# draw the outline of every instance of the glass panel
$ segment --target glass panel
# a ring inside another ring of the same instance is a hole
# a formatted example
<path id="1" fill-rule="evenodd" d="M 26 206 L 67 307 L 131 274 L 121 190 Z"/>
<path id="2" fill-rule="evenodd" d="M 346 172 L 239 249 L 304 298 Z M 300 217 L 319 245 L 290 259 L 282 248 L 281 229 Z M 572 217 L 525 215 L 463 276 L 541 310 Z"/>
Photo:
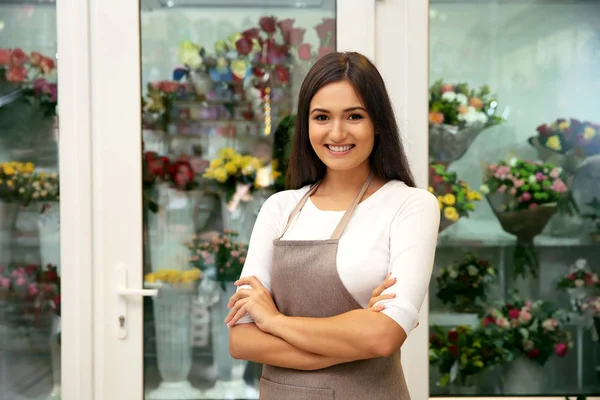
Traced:
<path id="1" fill-rule="evenodd" d="M 600 233 L 600 118 L 596 101 L 600 82 L 597 78 L 597 66 L 600 59 L 600 9 L 595 1 L 433 1 L 430 10 L 430 189 L 438 196 L 442 218 L 434 275 L 431 286 L 430 391 L 433 395 L 583 395 L 600 394 L 600 347 L 597 340 L 600 326 L 599 243 Z"/>
<path id="2" fill-rule="evenodd" d="M 0 399 L 60 399 L 61 376 L 60 371 L 61 334 L 60 313 L 60 278 L 58 144 L 58 134 L 56 86 L 56 11 L 54 5 L 26 5 L 0 1 L 0 372 Z"/>
<path id="3" fill-rule="evenodd" d="M 318 57 L 335 49 L 335 1 L 298 2 L 285 0 L 264 2 L 226 1 L 226 7 L 203 0 L 181 2 L 158 2 L 173 6 L 157 9 L 146 3 L 141 12 L 142 45 L 143 125 L 145 287 L 159 289 L 158 297 L 145 301 L 144 341 L 145 351 L 145 391 L 147 399 L 210 399 L 257 398 L 261 365 L 231 359 L 229 354 L 226 304 L 234 290 L 233 281 L 239 277 L 247 244 L 259 209 L 268 196 L 282 188 L 297 93 L 305 74 Z M 213 241 L 215 237 L 231 239 L 233 243 Z"/>

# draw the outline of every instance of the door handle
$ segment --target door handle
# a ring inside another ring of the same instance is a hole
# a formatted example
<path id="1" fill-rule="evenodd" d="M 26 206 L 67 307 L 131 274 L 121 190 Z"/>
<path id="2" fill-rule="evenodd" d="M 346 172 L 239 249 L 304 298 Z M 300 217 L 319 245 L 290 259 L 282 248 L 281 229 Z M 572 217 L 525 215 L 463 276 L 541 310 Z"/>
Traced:
<path id="1" fill-rule="evenodd" d="M 128 334 L 128 321 L 127 317 L 128 311 L 128 299 L 131 297 L 153 297 L 158 295 L 158 289 L 146 289 L 128 288 L 128 271 L 125 265 L 119 264 L 115 270 L 117 294 L 117 300 L 116 315 L 114 319 L 116 326 L 118 338 L 122 340 L 126 339 Z"/>

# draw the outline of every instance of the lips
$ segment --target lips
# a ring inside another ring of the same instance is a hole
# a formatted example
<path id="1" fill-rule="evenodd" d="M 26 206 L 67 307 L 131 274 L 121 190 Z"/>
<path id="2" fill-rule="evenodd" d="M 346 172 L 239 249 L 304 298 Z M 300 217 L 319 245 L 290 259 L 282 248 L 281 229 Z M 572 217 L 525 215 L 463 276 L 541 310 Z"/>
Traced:
<path id="1" fill-rule="evenodd" d="M 356 146 L 352 144 L 350 145 L 326 145 L 327 148 L 331 151 L 335 153 L 343 153 L 348 151 L 355 147 Z"/>

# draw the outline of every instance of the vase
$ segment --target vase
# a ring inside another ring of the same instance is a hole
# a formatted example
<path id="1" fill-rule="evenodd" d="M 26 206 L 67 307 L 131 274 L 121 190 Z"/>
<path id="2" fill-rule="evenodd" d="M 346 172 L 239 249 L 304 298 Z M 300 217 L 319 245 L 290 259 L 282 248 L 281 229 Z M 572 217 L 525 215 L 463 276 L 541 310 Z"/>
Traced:
<path id="1" fill-rule="evenodd" d="M 258 399 L 258 391 L 246 383 L 243 377 L 248 362 L 244 360 L 237 360 L 232 358 L 229 352 L 229 330 L 224 321 L 229 312 L 227 305 L 228 301 L 237 289 L 232 282 L 225 283 L 225 289 L 220 288 L 219 299 L 210 309 L 211 319 L 212 347 L 213 356 L 218 372 L 218 378 L 214 387 L 208 390 L 205 394 L 205 398 L 220 398 L 235 399 L 239 398 L 248 399 Z"/>
<path id="2" fill-rule="evenodd" d="M 148 211 L 148 226 L 149 252 L 151 267 L 153 272 L 164 269 L 186 270 L 189 266 L 189 250 L 184 244 L 195 234 L 195 206 L 196 196 L 195 192 L 180 191 L 161 185 L 158 190 L 158 212 Z"/>
<path id="3" fill-rule="evenodd" d="M 9 203 L 0 200 L 0 265 L 5 266 L 9 265 L 12 260 L 11 256 L 12 242 L 11 244 L 13 238 L 19 210 L 19 205 L 16 203 Z"/>
<path id="4" fill-rule="evenodd" d="M 441 233 L 448 228 L 453 225 L 456 221 L 451 221 L 447 219 L 442 216 L 440 222 L 439 228 L 438 229 L 438 233 Z"/>
<path id="5" fill-rule="evenodd" d="M 504 389 L 503 394 L 508 395 L 539 395 L 543 390 L 544 380 L 543 367 L 523 356 L 519 356 L 505 366 L 504 378 L 503 383 Z"/>
<path id="6" fill-rule="evenodd" d="M 191 311 L 192 301 L 195 292 L 193 284 L 174 284 L 170 285 L 163 285 L 159 287 L 157 296 L 153 297 L 153 303 L 156 335 L 157 357 L 158 367 L 162 380 L 158 388 L 150 392 L 145 398 L 151 400 L 170 400 L 175 399 L 188 400 L 201 398 L 201 392 L 197 389 L 193 388 L 188 379 L 192 364 L 192 338 L 191 321 L 192 315 Z"/>
<path id="7" fill-rule="evenodd" d="M 60 250 L 60 217 L 59 202 L 52 202 L 44 205 L 43 209 L 38 219 L 38 228 L 40 247 L 40 258 L 42 266 L 52 265 L 57 267 L 57 272 L 60 276 L 61 267 Z"/>
<path id="8" fill-rule="evenodd" d="M 551 163 L 562 168 L 568 176 L 572 178 L 577 171 L 585 162 L 587 157 L 584 155 L 580 155 L 572 150 L 563 154 L 552 150 L 540 144 L 538 137 L 529 137 L 528 142 L 536 149 L 538 157 L 542 161 Z"/>
<path id="9" fill-rule="evenodd" d="M 60 342 L 61 326 L 61 317 L 57 315 L 53 315 L 51 324 L 50 339 L 51 366 L 52 368 L 52 383 L 53 381 L 52 391 L 46 400 L 61 400 L 61 346 Z"/>
<path id="10" fill-rule="evenodd" d="M 466 152 L 477 136 L 487 127 L 482 124 L 475 124 L 471 126 L 462 128 L 449 125 L 431 125 L 429 128 L 429 156 L 430 162 L 436 162 L 449 164 L 461 158 Z"/>

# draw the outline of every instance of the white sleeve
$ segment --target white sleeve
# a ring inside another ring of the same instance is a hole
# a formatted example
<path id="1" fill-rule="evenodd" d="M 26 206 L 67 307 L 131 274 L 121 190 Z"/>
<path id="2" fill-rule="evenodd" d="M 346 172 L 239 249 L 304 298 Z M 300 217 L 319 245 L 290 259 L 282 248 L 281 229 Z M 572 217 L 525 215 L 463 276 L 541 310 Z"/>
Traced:
<path id="1" fill-rule="evenodd" d="M 281 232 L 287 219 L 284 213 L 286 208 L 282 196 L 287 195 L 281 192 L 273 195 L 266 200 L 259 212 L 252 231 L 247 256 L 241 273 L 241 277 L 254 276 L 258 278 L 265 287 L 270 291 L 271 289 L 271 273 L 273 250 L 273 240 L 281 236 Z M 237 322 L 237 324 L 254 322 L 248 313 Z M 237 289 L 252 289 L 247 284 Z"/>
<path id="2" fill-rule="evenodd" d="M 421 306 L 428 290 L 433 268 L 440 218 L 438 199 L 426 190 L 418 189 L 404 203 L 397 212 L 391 224 L 390 231 L 390 271 L 397 281 L 393 286 L 385 290 L 384 293 L 396 293 L 396 298 L 379 302 L 377 304 L 385 304 L 385 309 L 381 312 L 395 321 L 404 329 L 407 334 L 416 327 Z"/>

